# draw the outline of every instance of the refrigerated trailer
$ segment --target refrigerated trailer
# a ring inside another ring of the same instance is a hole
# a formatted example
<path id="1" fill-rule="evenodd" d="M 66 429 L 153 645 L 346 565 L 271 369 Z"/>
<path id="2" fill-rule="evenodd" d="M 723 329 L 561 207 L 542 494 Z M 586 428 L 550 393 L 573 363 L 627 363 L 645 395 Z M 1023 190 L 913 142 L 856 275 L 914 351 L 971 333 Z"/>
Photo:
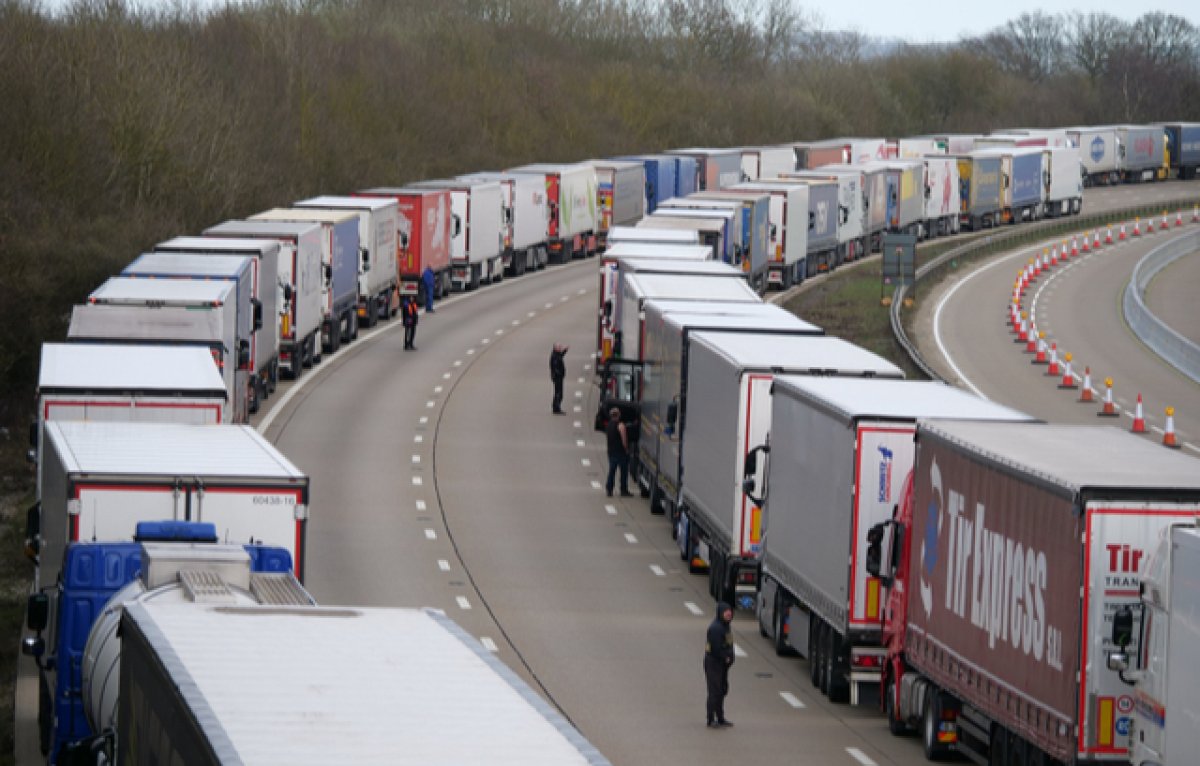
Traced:
<path id="1" fill-rule="evenodd" d="M 726 302 L 761 303 L 761 299 L 740 276 L 679 276 L 664 274 L 639 274 L 622 279 L 619 286 L 620 292 L 616 310 L 617 337 L 614 341 L 614 354 L 619 357 L 640 362 L 644 359 L 645 335 L 644 302 L 655 299 L 669 299 L 683 301 L 698 301 L 697 305 L 710 306 Z"/>
<path id="2" fill-rule="evenodd" d="M 716 191 L 743 181 L 741 153 L 737 149 L 717 148 L 688 148 L 684 149 L 670 150 L 666 153 L 690 158 L 696 162 L 697 181 L 695 191 Z"/>
<path id="3" fill-rule="evenodd" d="M 543 179 L 548 209 L 547 246 L 550 263 L 564 263 L 572 259 L 590 256 L 596 252 L 597 200 L 597 181 L 595 169 L 586 163 L 568 164 L 535 164 L 510 168 L 506 172 L 516 174 L 531 174 Z"/>
<path id="4" fill-rule="evenodd" d="M 913 439 L 918 418 L 1032 421 L 1028 416 L 938 382 L 842 379 L 781 375 L 773 381 L 769 439 L 752 445 L 761 455 L 763 483 L 750 474 L 763 515 L 764 541 L 756 613 L 759 625 L 779 654 L 794 652 L 808 658 L 813 680 L 832 701 L 857 703 L 871 696 L 860 693 L 865 688 L 878 689 L 883 658 L 881 582 L 866 571 L 867 528 L 890 519 L 913 461 Z"/>
<path id="5" fill-rule="evenodd" d="M 769 197 L 768 216 L 770 232 L 766 272 L 766 288 L 786 289 L 792 285 L 797 276 L 804 277 L 807 251 L 808 229 L 807 223 L 808 197 L 808 185 L 800 183 L 759 182 L 738 183 L 731 187 L 730 191 L 746 191 L 766 193 Z"/>
<path id="6" fill-rule="evenodd" d="M 416 298 L 421 305 L 425 305 L 425 293 L 424 270 L 429 268 L 434 274 L 434 298 L 440 299 L 451 291 L 450 245 L 452 237 L 452 220 L 450 192 L 444 189 L 421 189 L 397 187 L 378 187 L 357 192 L 356 196 L 388 198 L 397 202 L 397 266 L 400 295 Z"/>
<path id="7" fill-rule="evenodd" d="M 298 222 L 237 221 L 231 220 L 205 230 L 203 234 L 207 238 L 263 239 L 279 243 L 278 278 L 282 288 L 281 302 L 278 307 L 279 361 L 282 371 L 293 379 L 299 378 L 305 370 L 321 360 L 320 333 L 323 319 L 322 300 L 322 229 L 321 224 Z"/>
<path id="8" fill-rule="evenodd" d="M 775 376 L 789 374 L 853 377 L 903 378 L 902 370 L 881 357 L 839 338 L 815 335 L 785 336 L 704 331 L 692 333 L 687 360 L 688 419 L 681 444 L 677 538 L 690 571 L 708 571 L 710 592 L 717 600 L 752 609 L 763 540 L 762 512 L 743 487 L 743 477 L 748 473 L 761 481 L 755 472 L 744 469 L 750 450 L 764 442 L 771 425 L 771 386 Z"/>
<path id="9" fill-rule="evenodd" d="M 646 214 L 645 192 L 646 186 L 645 166 L 640 161 L 599 159 L 587 162 L 595 169 L 597 185 L 596 248 L 602 251 L 607 245 L 608 230 L 613 226 L 634 224 Z"/>
<path id="10" fill-rule="evenodd" d="M 547 237 L 549 222 L 549 211 L 544 180 L 535 175 L 510 173 L 480 172 L 459 177 L 468 180 L 493 181 L 500 183 L 502 194 L 502 222 L 505 233 L 504 266 L 508 275 L 515 276 L 544 268 L 548 264 Z"/>
<path id="11" fill-rule="evenodd" d="M 1072 147 L 1057 147 L 1045 149 L 1045 168 L 1047 175 L 1046 202 L 1046 216 L 1057 217 L 1081 213 L 1083 194 L 1083 173 L 1079 149 Z"/>
<path id="12" fill-rule="evenodd" d="M 932 420 L 918 422 L 912 489 L 904 493 L 895 519 L 871 529 L 867 559 L 885 584 L 883 705 L 895 734 L 916 726 L 930 758 L 958 749 L 980 763 L 1128 763 L 1128 732 L 1135 703 L 1116 671 L 1108 668 L 1113 616 L 1121 607 L 1136 605 L 1148 555 L 1169 525 L 1194 518 L 1200 511 L 1200 460 L 1167 450 L 1139 436 L 1112 427 Z M 1135 655 L 1144 649 L 1136 643 L 1128 649 Z"/>

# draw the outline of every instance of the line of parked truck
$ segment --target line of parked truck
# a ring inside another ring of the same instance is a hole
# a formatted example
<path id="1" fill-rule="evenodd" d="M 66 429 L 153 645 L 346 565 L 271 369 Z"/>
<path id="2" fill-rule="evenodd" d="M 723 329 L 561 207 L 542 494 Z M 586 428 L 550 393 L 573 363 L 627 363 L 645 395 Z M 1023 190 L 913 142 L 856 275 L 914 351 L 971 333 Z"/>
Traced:
<path id="1" fill-rule="evenodd" d="M 752 604 L 769 594 L 764 627 L 786 646 L 823 657 L 833 697 L 881 675 L 851 664 L 885 656 L 870 624 L 880 605 L 882 578 L 868 579 L 845 608 L 805 606 L 801 581 L 773 566 L 783 549 L 765 545 L 768 511 L 740 477 L 770 481 L 758 459 L 771 425 L 772 384 L 792 374 L 897 380 L 896 367 L 760 300 L 764 289 L 790 286 L 876 249 L 888 231 L 930 236 L 1049 215 L 1078 213 L 1084 176 L 1079 136 L 1073 131 L 1012 131 L 1003 136 L 850 139 L 735 149 L 690 149 L 577 163 L 547 163 L 308 199 L 163 242 L 140 255 L 73 309 L 66 342 L 43 346 L 32 456 L 37 465 L 37 502 L 28 514 L 27 552 L 37 565 L 24 648 L 39 664 L 39 738 L 50 763 L 91 762 L 97 749 L 128 763 L 153 742 L 177 750 L 207 738 L 208 763 L 228 757 L 232 733 L 208 729 L 198 718 L 241 693 L 237 687 L 214 689 L 218 697 L 178 699 L 180 727 L 161 717 L 159 703 L 134 705 L 110 682 L 165 685 L 140 697 L 154 700 L 182 674 L 212 671 L 160 656 L 155 676 L 131 677 L 89 659 L 97 631 L 137 633 L 144 615 L 121 609 L 135 581 L 151 593 L 167 581 L 182 587 L 193 607 L 227 591 L 207 581 L 234 576 L 190 559 L 239 559 L 233 590 L 248 592 L 256 607 L 317 610 L 303 590 L 309 479 L 246 424 L 283 377 L 295 379 L 356 338 L 360 328 L 393 318 L 403 297 L 425 301 L 602 252 L 597 350 L 608 363 L 605 386 L 642 427 L 639 476 L 657 510 L 670 510 L 685 561 L 711 573 L 714 593 Z M 1199 125 L 1162 127 L 1164 159 L 1181 178 L 1195 176 Z M 552 726 L 589 763 L 603 759 L 557 718 Z M 174 545 L 178 561 L 152 576 L 150 547 Z M 1129 166 L 1096 180 L 1142 180 L 1146 173 Z M 300 635 L 319 622 L 310 610 L 285 628 Z M 1116 131 L 1121 160 L 1141 134 Z M 147 637 L 143 651 L 169 652 L 174 645 Z M 97 692 L 109 703 L 102 715 L 87 710 Z M 246 572 L 285 573 L 290 580 L 257 577 Z M 685 433 L 709 446 L 687 449 Z M 211 630 L 228 630 L 207 610 Z"/>
<path id="2" fill-rule="evenodd" d="M 941 383 L 908 381 L 893 364 L 760 299 L 739 270 L 695 256 L 696 245 L 670 242 L 678 232 L 654 228 L 654 215 L 634 228 L 613 230 L 600 270 L 601 318 L 611 314 L 619 352 L 602 365 L 595 428 L 604 429 L 615 406 L 631 435 L 632 471 L 653 513 L 667 515 L 682 559 L 691 572 L 706 574 L 712 597 L 754 611 L 760 631 L 779 653 L 806 656 L 813 685 L 835 702 L 879 704 L 894 734 L 916 730 L 931 761 L 956 752 L 980 764 L 1187 763 L 1194 756 L 1192 715 L 1200 710 L 1200 694 L 1169 676 L 1195 657 L 1194 599 L 1164 585 L 1165 566 L 1149 564 L 1171 554 L 1167 538 L 1200 522 L 1200 462 L 1119 429 L 1048 424 Z"/>

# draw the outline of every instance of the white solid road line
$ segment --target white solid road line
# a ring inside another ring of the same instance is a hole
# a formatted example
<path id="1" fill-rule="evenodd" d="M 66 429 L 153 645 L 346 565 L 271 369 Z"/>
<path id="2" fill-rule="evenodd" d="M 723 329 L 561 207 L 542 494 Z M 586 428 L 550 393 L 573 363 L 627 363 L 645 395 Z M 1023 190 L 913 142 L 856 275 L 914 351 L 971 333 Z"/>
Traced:
<path id="1" fill-rule="evenodd" d="M 780 696 L 792 707 L 798 709 L 805 709 L 805 704 L 791 692 L 785 691 L 780 693 Z"/>
<path id="2" fill-rule="evenodd" d="M 863 766 L 877 766 L 876 762 L 856 747 L 847 747 L 846 752 L 859 763 Z"/>

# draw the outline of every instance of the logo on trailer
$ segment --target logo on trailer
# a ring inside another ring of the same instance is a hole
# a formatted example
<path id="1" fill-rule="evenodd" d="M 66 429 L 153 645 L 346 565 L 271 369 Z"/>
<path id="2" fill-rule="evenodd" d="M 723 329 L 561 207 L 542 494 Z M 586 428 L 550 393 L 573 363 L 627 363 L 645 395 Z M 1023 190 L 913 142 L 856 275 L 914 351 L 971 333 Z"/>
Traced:
<path id="1" fill-rule="evenodd" d="M 883 503 L 887 503 L 891 501 L 892 494 L 891 490 L 892 482 L 893 452 L 885 447 L 881 446 L 877 448 L 880 454 L 880 460 L 878 470 L 879 475 L 878 498 L 878 502 Z"/>
<path id="2" fill-rule="evenodd" d="M 1102 160 L 1106 153 L 1106 144 L 1102 137 L 1096 136 L 1090 144 L 1090 156 L 1094 162 L 1098 162 Z"/>

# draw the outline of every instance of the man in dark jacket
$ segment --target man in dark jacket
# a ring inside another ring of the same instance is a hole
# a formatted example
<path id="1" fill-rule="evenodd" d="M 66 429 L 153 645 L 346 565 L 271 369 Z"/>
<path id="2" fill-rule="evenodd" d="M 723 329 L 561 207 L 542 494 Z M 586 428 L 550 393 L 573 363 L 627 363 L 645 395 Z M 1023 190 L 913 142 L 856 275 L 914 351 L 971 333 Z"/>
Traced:
<path id="1" fill-rule="evenodd" d="M 606 430 L 607 452 L 609 467 L 606 485 L 607 496 L 613 496 L 616 473 L 620 471 L 620 493 L 624 498 L 633 496 L 628 489 L 629 443 L 628 431 L 622 419 L 620 409 L 614 405 L 610 410 Z"/>
<path id="2" fill-rule="evenodd" d="M 414 343 L 415 337 L 415 333 L 418 322 L 419 314 L 419 308 L 415 299 L 410 296 L 405 296 L 402 302 L 401 310 L 402 314 L 402 321 L 404 329 L 404 350 L 416 350 Z"/>
<path id="3" fill-rule="evenodd" d="M 555 343 L 550 356 L 549 365 L 550 375 L 554 388 L 554 394 L 552 404 L 552 412 L 559 415 L 564 414 L 561 407 L 563 392 L 563 383 L 565 376 L 565 367 L 564 356 L 569 348 Z"/>
<path id="4" fill-rule="evenodd" d="M 728 673 L 735 657 L 732 633 L 730 626 L 733 614 L 731 606 L 723 602 L 718 602 L 716 609 L 716 617 L 707 629 L 704 662 L 704 668 L 707 685 L 707 726 L 711 728 L 727 727 L 734 725 L 724 717 L 724 699 L 728 692 Z"/>

